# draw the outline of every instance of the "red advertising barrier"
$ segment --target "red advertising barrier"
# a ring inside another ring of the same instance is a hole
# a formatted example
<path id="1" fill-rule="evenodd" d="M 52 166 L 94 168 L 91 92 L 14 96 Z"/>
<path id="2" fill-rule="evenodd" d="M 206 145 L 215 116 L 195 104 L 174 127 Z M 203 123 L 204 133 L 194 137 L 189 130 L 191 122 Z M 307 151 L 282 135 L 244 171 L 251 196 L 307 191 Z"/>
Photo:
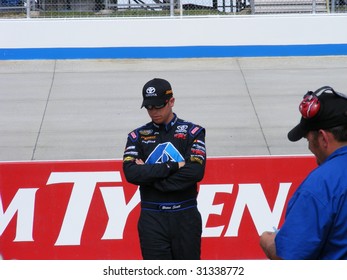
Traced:
<path id="1" fill-rule="evenodd" d="M 139 213 L 139 194 L 137 186 L 127 183 L 123 173 L 121 160 L 90 160 L 88 161 L 6 162 L 0 163 L 0 253 L 4 259 L 59 260 L 77 259 L 82 260 L 112 259 L 117 260 L 141 259 L 137 229 L 137 221 Z M 287 202 L 300 183 L 316 165 L 314 157 L 310 156 L 280 157 L 270 156 L 268 157 L 244 157 L 208 158 L 205 176 L 199 185 L 198 202 L 203 221 L 202 259 L 212 260 L 217 259 L 264 259 L 265 257 L 259 246 L 259 235 L 264 231 L 280 227 L 283 222 Z"/>

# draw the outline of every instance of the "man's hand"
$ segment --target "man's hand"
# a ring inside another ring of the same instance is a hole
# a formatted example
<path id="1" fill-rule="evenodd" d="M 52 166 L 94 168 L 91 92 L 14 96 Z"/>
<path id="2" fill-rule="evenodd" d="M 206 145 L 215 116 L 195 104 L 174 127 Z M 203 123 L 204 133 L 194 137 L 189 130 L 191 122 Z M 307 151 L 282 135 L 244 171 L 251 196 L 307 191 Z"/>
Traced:
<path id="1" fill-rule="evenodd" d="M 135 162 L 137 165 L 143 165 L 144 163 L 142 159 L 136 159 Z"/>
<path id="2" fill-rule="evenodd" d="M 275 241 L 276 233 L 274 232 L 265 231 L 260 237 L 260 245 L 266 255 L 269 259 L 281 259 L 277 256 L 276 252 L 276 248 Z"/>
<path id="3" fill-rule="evenodd" d="M 145 164 L 142 159 L 135 159 L 135 162 L 137 165 L 141 165 Z M 185 165 L 185 161 L 181 161 L 183 162 L 178 162 L 178 167 L 180 168 L 184 166 Z"/>

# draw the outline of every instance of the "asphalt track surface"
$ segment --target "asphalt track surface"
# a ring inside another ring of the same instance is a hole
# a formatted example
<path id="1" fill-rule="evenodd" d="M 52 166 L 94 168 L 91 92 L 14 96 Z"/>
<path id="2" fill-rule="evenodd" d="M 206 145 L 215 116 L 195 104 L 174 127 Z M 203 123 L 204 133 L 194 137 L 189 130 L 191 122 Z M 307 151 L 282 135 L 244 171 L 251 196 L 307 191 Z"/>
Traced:
<path id="1" fill-rule="evenodd" d="M 205 127 L 207 132 L 206 139 L 207 150 L 210 157 L 233 156 L 288 155 L 309 154 L 306 139 L 292 144 L 287 138 L 287 132 L 300 120 L 298 105 L 307 91 L 328 85 L 339 91 L 347 93 L 347 57 L 343 56 L 323 57 L 230 58 L 207 59 L 75 60 L 0 61 L 0 161 L 55 160 L 96 159 L 118 159 L 122 157 L 127 135 L 131 130 L 149 121 L 146 109 L 140 109 L 142 87 L 149 80 L 155 77 L 165 78 L 171 82 L 176 100 L 174 110 L 181 118 L 197 123 Z"/>

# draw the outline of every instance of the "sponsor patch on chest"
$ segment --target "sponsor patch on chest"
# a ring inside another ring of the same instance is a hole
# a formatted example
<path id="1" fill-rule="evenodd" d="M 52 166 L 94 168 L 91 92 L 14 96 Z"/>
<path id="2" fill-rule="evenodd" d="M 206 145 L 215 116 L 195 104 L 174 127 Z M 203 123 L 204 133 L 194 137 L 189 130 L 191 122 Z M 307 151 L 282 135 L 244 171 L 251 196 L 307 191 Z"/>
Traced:
<path id="1" fill-rule="evenodd" d="M 185 139 L 187 138 L 187 134 L 188 126 L 186 125 L 181 125 L 177 126 L 177 127 L 175 131 L 174 138 L 181 139 Z"/>

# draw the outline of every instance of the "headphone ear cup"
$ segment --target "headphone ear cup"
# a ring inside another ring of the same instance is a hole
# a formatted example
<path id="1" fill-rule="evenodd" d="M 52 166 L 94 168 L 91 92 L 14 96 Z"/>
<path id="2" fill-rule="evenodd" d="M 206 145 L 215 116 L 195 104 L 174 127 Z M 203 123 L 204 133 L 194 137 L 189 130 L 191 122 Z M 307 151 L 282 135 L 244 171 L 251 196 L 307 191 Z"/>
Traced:
<path id="1" fill-rule="evenodd" d="M 312 118 L 317 115 L 320 109 L 321 105 L 319 100 L 317 96 L 315 95 L 307 95 L 307 97 L 306 95 L 301 103 L 300 102 L 299 109 L 303 118 L 308 119 Z"/>

